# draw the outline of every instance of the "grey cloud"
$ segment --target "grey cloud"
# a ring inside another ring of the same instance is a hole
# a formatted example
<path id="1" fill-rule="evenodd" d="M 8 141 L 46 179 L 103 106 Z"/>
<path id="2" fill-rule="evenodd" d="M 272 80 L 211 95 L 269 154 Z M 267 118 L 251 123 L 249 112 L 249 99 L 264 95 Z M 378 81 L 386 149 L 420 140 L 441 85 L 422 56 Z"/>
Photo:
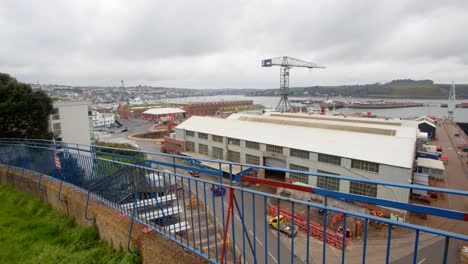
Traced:
<path id="1" fill-rule="evenodd" d="M 468 37 L 465 33 L 468 19 L 468 2 L 464 1 L 244 1 L 152 1 L 148 0 L 126 1 L 7 1 L 0 5 L 1 48 L 0 53 L 0 71 L 6 71 L 24 81 L 92 85 L 118 85 L 118 80 L 125 79 L 130 83 L 190 87 L 277 87 L 278 69 L 262 69 L 259 65 L 261 59 L 285 55 L 304 59 L 328 66 L 327 70 L 309 73 L 301 71 L 294 72 L 293 85 L 336 84 L 380 81 L 410 77 L 432 78 L 438 81 L 448 81 L 454 78 L 461 82 L 468 82 L 468 76 L 462 72 L 468 72 Z"/>

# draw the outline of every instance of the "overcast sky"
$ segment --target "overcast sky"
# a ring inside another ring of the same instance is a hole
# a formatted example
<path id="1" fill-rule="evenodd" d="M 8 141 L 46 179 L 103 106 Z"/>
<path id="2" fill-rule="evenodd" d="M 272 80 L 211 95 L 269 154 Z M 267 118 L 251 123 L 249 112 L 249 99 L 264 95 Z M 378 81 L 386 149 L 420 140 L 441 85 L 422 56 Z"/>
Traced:
<path id="1" fill-rule="evenodd" d="M 125 80 L 127 85 L 147 85 L 192 88 L 274 88 L 279 86 L 279 67 L 261 68 L 261 59 L 289 56 L 324 65 L 327 69 L 310 70 L 298 68 L 291 71 L 290 86 L 330 85 L 383 82 L 401 78 L 428 79 L 443 83 L 451 82 L 468 83 L 468 1 L 427 1 L 374 1 L 343 0 L 311 1 L 201 0 L 191 1 L 167 0 L 163 1 L 147 0 L 120 1 L 116 0 L 38 1 L 2 0 L 0 4 L 0 72 L 6 72 L 23 82 L 80 85 L 120 85 L 120 80 Z"/>

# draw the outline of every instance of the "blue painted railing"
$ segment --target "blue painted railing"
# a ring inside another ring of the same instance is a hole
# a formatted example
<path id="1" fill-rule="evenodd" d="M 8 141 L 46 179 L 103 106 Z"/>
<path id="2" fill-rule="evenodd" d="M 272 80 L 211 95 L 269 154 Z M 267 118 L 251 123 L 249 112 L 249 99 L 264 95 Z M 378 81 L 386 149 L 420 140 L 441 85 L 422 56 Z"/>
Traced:
<path id="1" fill-rule="evenodd" d="M 466 225 L 468 218 L 465 212 L 423 205 L 340 192 L 311 186 L 291 184 L 255 178 L 256 174 L 233 174 L 233 169 L 239 163 L 198 159 L 184 156 L 131 150 L 126 150 L 128 155 L 109 153 L 120 149 L 67 143 L 57 143 L 44 140 L 0 139 L 0 163 L 9 169 L 14 167 L 35 172 L 40 184 L 44 175 L 80 190 L 92 197 L 116 209 L 140 223 L 214 263 L 356 263 L 419 263 L 430 257 L 430 263 L 451 263 L 458 258 L 458 244 L 468 241 L 468 235 L 447 231 L 442 228 L 452 225 Z M 390 188 L 419 189 L 464 198 L 468 196 L 466 191 L 361 179 L 349 177 L 242 164 L 241 171 L 249 172 L 263 169 L 299 173 L 313 177 L 337 178 L 341 181 L 372 183 Z M 355 206 L 357 202 L 374 205 L 386 214 L 407 212 L 405 222 L 369 214 L 369 210 Z M 292 230 L 300 229 L 291 239 L 287 235 L 295 232 L 280 233 L 280 229 L 273 229 L 269 223 L 270 217 L 285 216 Z M 211 162 L 230 169 L 224 172 L 212 168 L 193 165 L 202 161 Z M 312 193 L 318 200 L 300 200 L 306 193 Z M 293 193 L 283 192 L 278 196 L 272 187 L 280 187 Z M 189 175 L 188 171 L 199 171 L 203 177 L 196 178 Z M 429 216 L 429 220 L 416 219 L 416 215 Z M 426 227 L 430 223 L 444 223 L 433 227 Z M 55 159 L 61 160 L 58 168 Z M 129 233 L 133 227 L 133 221 Z"/>

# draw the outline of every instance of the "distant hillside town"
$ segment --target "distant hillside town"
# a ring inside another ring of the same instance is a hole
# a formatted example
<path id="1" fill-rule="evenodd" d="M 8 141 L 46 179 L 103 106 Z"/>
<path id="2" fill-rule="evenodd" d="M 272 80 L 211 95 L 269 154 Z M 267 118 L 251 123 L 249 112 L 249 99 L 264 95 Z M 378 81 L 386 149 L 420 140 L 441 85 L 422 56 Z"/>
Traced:
<path id="1" fill-rule="evenodd" d="M 32 88 L 44 90 L 50 97 L 64 100 L 92 100 L 94 104 L 107 103 L 114 103 L 125 102 L 134 104 L 147 102 L 163 102 L 167 99 L 174 98 L 200 96 L 231 95 L 262 96 L 276 96 L 280 93 L 278 88 L 264 89 L 199 89 L 177 88 L 144 86 L 140 85 L 132 87 L 117 87 L 74 86 L 47 84 L 31 84 Z M 322 96 L 364 97 L 375 98 L 411 98 L 434 99 L 447 99 L 451 84 L 437 84 L 430 80 L 422 80 L 418 81 L 407 79 L 402 79 L 384 83 L 364 84 L 333 86 L 322 86 L 294 87 L 290 88 L 289 95 L 299 97 Z M 468 98 L 468 84 L 456 84 L 457 90 L 457 98 L 462 99 Z"/>

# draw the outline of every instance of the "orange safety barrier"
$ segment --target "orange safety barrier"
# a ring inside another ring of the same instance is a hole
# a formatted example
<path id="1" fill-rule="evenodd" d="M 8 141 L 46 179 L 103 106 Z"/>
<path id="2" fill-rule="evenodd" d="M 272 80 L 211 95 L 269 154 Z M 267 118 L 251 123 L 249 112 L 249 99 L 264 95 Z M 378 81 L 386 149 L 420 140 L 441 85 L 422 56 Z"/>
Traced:
<path id="1" fill-rule="evenodd" d="M 326 230 L 326 243 L 340 250 L 344 249 L 343 248 L 343 235 L 336 232 L 328 228 Z M 324 237 L 323 238 L 323 233 L 324 227 L 321 225 L 312 221 L 309 221 L 309 235 L 315 238 L 323 241 Z M 294 213 L 294 225 L 298 226 L 300 230 L 307 233 L 308 228 L 308 224 L 307 219 Z M 280 209 L 280 214 L 284 216 L 286 221 L 292 222 L 293 214 L 285 209 Z M 278 215 L 278 207 L 269 205 L 267 209 L 267 214 L 273 217 Z M 345 243 L 344 247 L 347 247 L 351 241 L 349 238 L 345 238 Z"/>

